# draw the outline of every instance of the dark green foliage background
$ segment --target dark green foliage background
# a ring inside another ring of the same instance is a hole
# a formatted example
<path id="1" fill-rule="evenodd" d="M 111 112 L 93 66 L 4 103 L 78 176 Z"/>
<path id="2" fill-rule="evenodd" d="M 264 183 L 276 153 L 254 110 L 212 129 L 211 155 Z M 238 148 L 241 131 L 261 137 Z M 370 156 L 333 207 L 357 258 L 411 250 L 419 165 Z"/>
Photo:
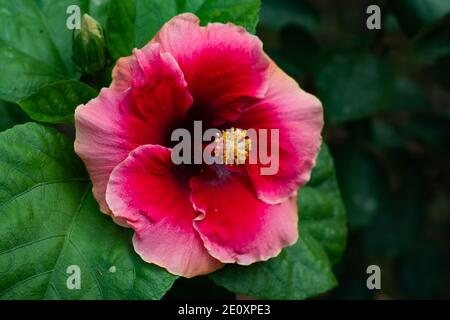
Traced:
<path id="1" fill-rule="evenodd" d="M 81 161 L 74 152 L 74 109 L 98 95 L 98 89 L 110 85 L 112 69 L 118 57 L 130 54 L 133 48 L 145 45 L 165 22 L 181 12 L 194 12 L 204 25 L 211 22 L 230 22 L 245 27 L 250 33 L 255 33 L 261 5 L 260 0 L 85 0 L 17 0 L 13 6 L 9 0 L 0 0 L 0 56 L 4 69 L 0 76 L 0 95 L 3 119 L 0 137 L 0 299 L 156 299 L 176 297 L 183 294 L 183 279 L 167 294 L 178 278 L 159 267 L 145 262 L 134 252 L 131 241 L 132 231 L 116 225 L 111 218 L 101 214 L 91 192 L 91 185 Z M 320 295 L 334 288 L 338 283 L 332 269 L 342 256 L 347 240 L 346 214 L 338 184 L 333 158 L 324 142 L 310 182 L 299 191 L 299 241 L 269 261 L 256 263 L 249 267 L 227 266 L 215 273 L 186 282 L 195 289 L 190 291 L 190 298 L 209 294 L 219 287 L 218 298 L 223 292 L 272 299 L 302 299 Z M 72 42 L 73 32 L 66 27 L 69 5 L 77 5 L 81 12 L 91 14 L 98 23 L 82 23 L 80 32 Z M 70 268 L 75 265 L 79 268 L 80 288 L 70 288 Z"/>

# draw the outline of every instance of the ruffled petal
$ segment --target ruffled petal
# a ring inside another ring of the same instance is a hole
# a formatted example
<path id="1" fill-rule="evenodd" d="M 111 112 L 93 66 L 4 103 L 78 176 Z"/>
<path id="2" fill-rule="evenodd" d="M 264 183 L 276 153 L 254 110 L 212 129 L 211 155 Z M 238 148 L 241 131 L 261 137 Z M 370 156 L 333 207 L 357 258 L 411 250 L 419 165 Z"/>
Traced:
<path id="1" fill-rule="evenodd" d="M 186 176 L 181 172 L 182 168 L 173 164 L 171 160 L 171 150 L 160 146 L 146 145 L 140 147 L 132 152 L 129 157 L 116 168 L 111 175 L 107 190 L 106 198 L 114 217 L 127 222 L 135 231 L 133 241 L 136 252 L 147 262 L 156 264 L 166 269 L 173 274 L 189 277 L 210 273 L 223 265 L 208 254 L 199 235 L 193 227 L 192 222 L 197 216 L 189 199 L 190 190 Z"/>
<path id="2" fill-rule="evenodd" d="M 112 82 L 110 88 L 117 91 L 124 91 L 131 88 L 131 65 L 135 63 L 135 59 L 133 55 L 125 57 L 123 57 L 117 60 L 116 64 L 112 71 Z"/>
<path id="3" fill-rule="evenodd" d="M 322 140 L 321 133 L 323 126 L 323 111 L 321 103 L 316 97 L 302 90 L 295 81 L 286 74 L 271 61 L 268 85 L 270 85 L 266 96 L 254 105 L 243 111 L 233 126 L 245 129 L 273 129 L 278 129 L 279 137 L 278 143 L 272 145 L 269 132 L 267 140 L 263 139 L 257 143 L 261 145 L 266 140 L 269 153 L 272 148 L 279 150 L 279 157 L 273 157 L 271 165 L 263 165 L 259 160 L 257 164 L 248 164 L 247 169 L 258 198 L 268 203 L 274 204 L 282 202 L 296 194 L 298 188 L 308 182 L 318 154 Z M 273 172 L 262 173 L 261 169 L 273 165 Z"/>
<path id="4" fill-rule="evenodd" d="M 297 223 L 298 219 L 296 197 L 291 198 L 280 204 L 270 205 L 257 199 L 245 170 L 221 166 L 217 166 L 212 170 L 204 170 L 203 174 L 193 177 L 190 182 L 191 189 L 191 200 L 196 210 L 203 213 L 194 222 L 194 226 L 198 231 L 206 247 L 212 256 L 224 263 L 235 263 L 246 265 L 259 261 L 264 261 L 270 258 L 277 256 L 284 247 L 294 244 L 298 238 Z"/>
<path id="5" fill-rule="evenodd" d="M 157 44 L 147 46 L 141 50 L 135 50 L 133 59 L 134 63 L 130 65 L 133 75 L 132 88 L 121 92 L 111 88 L 102 89 L 98 97 L 77 108 L 75 114 L 76 133 L 75 150 L 84 162 L 93 182 L 93 193 L 104 213 L 110 213 L 105 200 L 105 192 L 110 173 L 122 161 L 127 157 L 130 152 L 141 145 L 148 144 L 165 144 L 170 137 L 171 129 L 181 123 L 192 102 L 192 98 L 187 90 L 187 86 L 180 69 L 173 58 L 167 53 L 161 53 Z"/>
<path id="6" fill-rule="evenodd" d="M 204 27 L 199 27 L 199 20 L 194 14 L 187 13 L 176 16 L 164 25 L 152 41 L 160 43 L 162 50 L 170 52 L 177 61 L 184 74 L 195 103 L 191 116 L 195 119 L 200 119 L 212 125 L 219 125 L 237 118 L 240 110 L 247 105 L 249 99 L 263 97 L 267 89 L 266 81 L 269 61 L 262 51 L 262 43 L 257 37 L 250 34 L 243 28 L 232 24 L 211 23 Z"/>

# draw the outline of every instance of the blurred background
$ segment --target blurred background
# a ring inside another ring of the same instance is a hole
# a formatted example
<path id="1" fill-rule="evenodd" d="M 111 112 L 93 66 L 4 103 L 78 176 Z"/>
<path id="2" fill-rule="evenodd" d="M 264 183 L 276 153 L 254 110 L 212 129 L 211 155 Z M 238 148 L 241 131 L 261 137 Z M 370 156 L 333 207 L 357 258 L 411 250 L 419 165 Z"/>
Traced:
<path id="1" fill-rule="evenodd" d="M 335 269 L 339 283 L 338 288 L 316 299 L 409 299 L 450 298 L 450 20 L 450 0 L 393 0 L 387 1 L 345 0 L 262 0 L 261 18 L 257 32 L 270 56 L 306 90 L 318 96 L 324 104 L 326 123 L 323 140 L 329 145 L 335 160 L 339 183 L 347 211 L 349 233 L 347 249 L 341 262 Z M 234 295 L 216 286 L 204 276 L 191 280 L 179 279 L 165 298 L 234 298 Z M 9 108 L 6 103 L 0 101 L 0 131 L 29 120 L 18 108 Z M 373 264 L 381 266 L 381 290 L 368 290 L 366 286 L 366 267 Z M 367 6 L 377 4 L 381 10 L 381 30 L 369 30 L 365 24 L 370 15 L 366 13 Z"/>

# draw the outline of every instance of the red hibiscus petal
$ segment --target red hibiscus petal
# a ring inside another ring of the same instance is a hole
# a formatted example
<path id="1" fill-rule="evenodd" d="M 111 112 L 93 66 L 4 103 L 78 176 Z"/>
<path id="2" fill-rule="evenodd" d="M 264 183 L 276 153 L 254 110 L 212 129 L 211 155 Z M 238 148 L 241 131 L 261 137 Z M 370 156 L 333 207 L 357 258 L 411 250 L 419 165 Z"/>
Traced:
<path id="1" fill-rule="evenodd" d="M 114 88 L 102 89 L 98 97 L 77 108 L 75 113 L 76 133 L 75 149 L 78 155 L 82 158 L 93 181 L 93 192 L 104 213 L 110 213 L 105 200 L 106 186 L 111 172 L 117 165 L 127 157 L 130 152 L 141 145 L 148 144 L 165 144 L 170 136 L 170 129 L 183 120 L 188 109 L 192 103 L 192 98 L 187 90 L 187 85 L 179 68 L 174 59 L 167 53 L 160 53 L 158 44 L 153 44 L 134 52 L 133 62 L 130 66 L 133 73 L 133 88 L 123 91 L 118 91 Z"/>
<path id="2" fill-rule="evenodd" d="M 171 160 L 171 150 L 160 146 L 146 145 L 140 147 L 132 152 L 129 157 L 116 168 L 111 175 L 107 191 L 106 198 L 115 218 L 126 222 L 136 231 L 133 241 L 136 252 L 147 262 L 157 264 L 174 274 L 186 277 L 191 277 L 212 272 L 221 267 L 221 263 L 208 254 L 199 235 L 193 227 L 192 222 L 198 215 L 194 210 L 189 198 L 190 191 L 188 182 L 184 174 L 179 172 L 181 167 L 174 165 Z"/>
<path id="3" fill-rule="evenodd" d="M 257 261 L 263 261 L 278 255 L 282 248 L 294 244 L 298 239 L 297 222 L 297 206 L 295 197 L 276 205 L 270 205 L 257 199 L 245 170 L 221 166 L 211 170 L 206 169 L 201 175 L 191 178 L 191 200 L 195 209 L 203 213 L 194 222 L 194 226 L 198 231 L 206 247 L 212 256 L 224 263 L 237 263 L 243 265 L 248 265 Z"/>
<path id="4" fill-rule="evenodd" d="M 204 27 L 199 27 L 199 20 L 195 15 L 187 13 L 176 16 L 164 25 L 152 41 L 160 43 L 162 50 L 170 52 L 178 62 L 188 84 L 190 92 L 194 99 L 193 118 L 199 117 L 212 125 L 220 125 L 227 121 L 235 120 L 239 112 L 246 104 L 249 98 L 263 97 L 267 89 L 266 79 L 269 61 L 263 53 L 261 41 L 256 37 L 246 32 L 244 28 L 229 24 L 211 23 Z"/>
<path id="5" fill-rule="evenodd" d="M 323 112 L 321 102 L 314 96 L 303 91 L 294 80 L 287 75 L 272 62 L 270 70 L 269 82 L 269 88 L 266 96 L 254 105 L 244 111 L 233 125 L 240 128 L 267 129 L 279 129 L 279 144 L 274 146 L 279 148 L 279 157 L 274 159 L 274 164 L 278 166 L 277 174 L 270 175 L 261 175 L 261 169 L 270 165 L 256 164 L 248 164 L 247 169 L 252 183 L 259 199 L 272 204 L 279 203 L 296 194 L 297 189 L 309 181 L 311 172 L 321 145 L 321 131 L 323 127 Z M 272 147 L 270 138 L 268 141 L 268 151 Z"/>

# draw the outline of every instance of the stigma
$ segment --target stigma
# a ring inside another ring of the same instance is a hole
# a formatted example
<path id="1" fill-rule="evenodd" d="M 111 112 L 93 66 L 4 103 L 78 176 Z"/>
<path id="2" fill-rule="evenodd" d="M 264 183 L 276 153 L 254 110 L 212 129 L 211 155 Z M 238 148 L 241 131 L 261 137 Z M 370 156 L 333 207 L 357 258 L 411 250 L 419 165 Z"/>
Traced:
<path id="1" fill-rule="evenodd" d="M 247 131 L 242 129 L 236 128 L 230 128 L 232 129 L 223 130 L 221 134 L 216 132 L 215 147 L 215 156 L 219 157 L 223 157 L 223 163 L 228 165 L 241 164 L 245 164 L 245 162 L 248 157 L 251 150 L 251 140 L 247 136 Z"/>

